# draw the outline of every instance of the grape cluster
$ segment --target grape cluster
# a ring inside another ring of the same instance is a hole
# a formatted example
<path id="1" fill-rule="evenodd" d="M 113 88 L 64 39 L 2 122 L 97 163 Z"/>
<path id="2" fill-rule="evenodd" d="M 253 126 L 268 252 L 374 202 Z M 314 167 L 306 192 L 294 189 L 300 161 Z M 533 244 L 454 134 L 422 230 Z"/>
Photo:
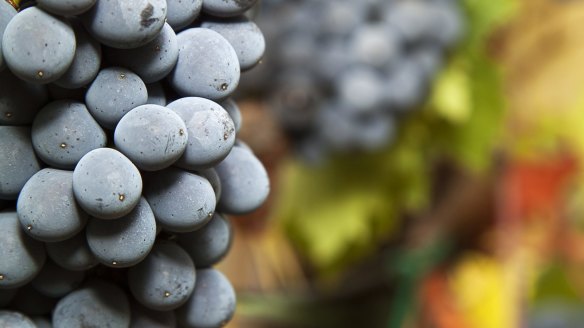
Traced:
<path id="1" fill-rule="evenodd" d="M 463 30 L 463 17 L 457 0 L 326 0 L 322 1 L 300 0 L 291 1 L 264 0 L 257 22 L 261 29 L 265 31 L 269 46 L 264 64 L 256 72 L 252 72 L 253 84 L 241 86 L 270 99 L 270 106 L 302 154 L 315 159 L 321 158 L 332 152 L 364 151 L 377 150 L 389 144 L 394 136 L 396 128 L 404 114 L 420 105 L 427 96 L 429 87 L 449 50 L 460 40 Z"/>
<path id="2" fill-rule="evenodd" d="M 235 293 L 227 277 L 212 267 L 228 253 L 232 239 L 232 227 L 226 215 L 242 215 L 257 209 L 265 200 L 270 189 L 267 172 L 252 151 L 236 138 L 242 121 L 238 106 L 230 97 L 239 85 L 241 72 L 253 68 L 262 58 L 265 46 L 262 32 L 245 14 L 258 1 L 254 0 L 43 0 L 24 2 L 18 11 L 5 0 L 0 2 L 0 327 L 221 327 L 231 318 L 235 309 Z"/>

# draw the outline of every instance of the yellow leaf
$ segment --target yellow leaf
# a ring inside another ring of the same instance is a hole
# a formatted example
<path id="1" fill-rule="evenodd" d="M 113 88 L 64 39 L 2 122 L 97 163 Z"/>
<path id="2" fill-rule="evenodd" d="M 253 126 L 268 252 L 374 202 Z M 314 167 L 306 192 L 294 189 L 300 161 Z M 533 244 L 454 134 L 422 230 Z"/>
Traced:
<path id="1" fill-rule="evenodd" d="M 453 123 L 462 124 L 468 120 L 472 109 L 472 102 L 469 87 L 470 82 L 467 73 L 458 65 L 450 65 L 448 69 L 441 73 L 434 87 L 432 98 L 433 109 L 442 117 Z"/>
<path id="2" fill-rule="evenodd" d="M 516 326 L 519 310 L 515 293 L 517 289 L 515 282 L 510 275 L 513 268 L 505 267 L 494 258 L 481 254 L 471 253 L 463 257 L 452 273 L 450 284 L 454 294 L 455 302 L 473 328 L 512 328 Z"/>

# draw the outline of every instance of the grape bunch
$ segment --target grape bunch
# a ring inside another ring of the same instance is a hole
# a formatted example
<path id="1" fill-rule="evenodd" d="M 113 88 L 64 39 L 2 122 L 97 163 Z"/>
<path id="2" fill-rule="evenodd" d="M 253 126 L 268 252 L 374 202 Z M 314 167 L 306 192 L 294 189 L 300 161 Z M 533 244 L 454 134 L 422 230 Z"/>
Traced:
<path id="1" fill-rule="evenodd" d="M 404 115 L 420 105 L 427 97 L 430 86 L 449 52 L 461 40 L 464 24 L 461 9 L 457 0 L 325 0 L 321 1 L 301 0 L 290 1 L 276 0 L 264 0 L 257 24 L 265 31 L 269 46 L 267 51 L 264 65 L 250 74 L 249 85 L 243 84 L 241 88 L 270 99 L 270 107 L 300 153 L 310 160 L 322 158 L 331 153 L 378 150 L 390 144 L 393 139 L 400 120 Z"/>
<path id="2" fill-rule="evenodd" d="M 242 71 L 251 70 L 260 60 L 265 49 L 264 36 L 245 13 L 256 4 L 256 0 L 57 0 L 22 1 L 18 10 L 5 0 L 0 2 L 0 327 L 219 327 L 226 324 L 234 314 L 236 297 L 228 278 L 212 267 L 226 255 L 232 242 L 232 228 L 227 215 L 242 215 L 255 210 L 265 201 L 270 188 L 267 172 L 252 150 L 236 137 L 242 123 L 240 110 L 231 95 L 237 89 Z"/>

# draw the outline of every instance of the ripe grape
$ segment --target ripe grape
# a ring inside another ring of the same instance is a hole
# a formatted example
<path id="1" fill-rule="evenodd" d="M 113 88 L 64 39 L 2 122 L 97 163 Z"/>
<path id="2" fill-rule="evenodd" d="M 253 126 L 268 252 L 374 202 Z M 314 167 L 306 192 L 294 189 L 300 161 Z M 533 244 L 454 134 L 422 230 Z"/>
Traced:
<path id="1" fill-rule="evenodd" d="M 35 240 L 30 237 L 21 229 L 16 212 L 0 212 L 0 238 L 3 242 L 0 252 L 0 289 L 9 289 L 19 287 L 24 285 L 31 281 L 40 271 L 46 260 L 46 255 L 43 243 Z"/>
<path id="2" fill-rule="evenodd" d="M 220 178 L 215 169 L 213 168 L 207 168 L 209 169 L 205 169 L 196 171 L 197 174 L 207 179 L 211 185 L 214 191 L 216 200 L 218 202 L 221 197 L 221 183 Z"/>
<path id="3" fill-rule="evenodd" d="M 236 102 L 231 98 L 228 98 L 218 103 L 226 111 L 227 111 L 233 122 L 235 128 L 235 132 L 239 132 L 240 129 L 242 125 L 242 115 L 238 106 Z"/>
<path id="4" fill-rule="evenodd" d="M 38 172 L 27 181 L 18 198 L 17 207 L 18 218 L 24 231 L 37 240 L 48 242 L 54 242 L 69 239 L 81 231 L 87 222 L 88 216 L 76 202 L 73 192 L 73 172 L 47 168 Z"/>
<path id="5" fill-rule="evenodd" d="M 37 328 L 52 328 L 52 324 L 49 318 L 41 316 L 36 316 L 31 318 Z"/>
<path id="6" fill-rule="evenodd" d="M 86 105 L 93 117 L 104 127 L 108 129 L 114 129 L 121 118 L 132 109 L 138 106 L 145 104 L 148 98 L 146 86 L 139 76 L 125 68 L 117 67 L 109 67 L 101 70 L 88 89 L 85 98 Z"/>
<path id="7" fill-rule="evenodd" d="M 115 219 L 130 213 L 140 200 L 142 189 L 142 181 L 140 173 L 131 161 L 120 152 L 110 148 L 100 148 L 87 153 L 78 163 L 73 173 L 73 190 L 76 200 L 83 209 L 91 215 L 103 219 Z"/>
<path id="8" fill-rule="evenodd" d="M 269 180 L 266 170 L 258 159 L 249 151 L 241 147 L 235 146 L 225 159 L 215 167 L 221 181 L 222 193 L 218 205 L 219 210 L 225 213 L 238 215 L 250 212 L 258 208 L 266 199 L 270 189 Z"/>
<path id="9" fill-rule="evenodd" d="M 158 81 L 164 78 L 174 67 L 178 58 L 178 48 L 176 35 L 169 24 L 164 24 L 164 26 L 156 38 L 141 47 L 129 49 L 124 49 L 106 48 L 105 52 L 107 59 L 114 65 L 124 67 L 129 69 L 138 75 L 146 83 L 150 83 Z"/>
<path id="10" fill-rule="evenodd" d="M 49 96 L 47 89 L 44 85 L 33 84 L 22 80 L 13 75 L 9 70 L 0 71 L 0 125 L 23 125 L 32 123 L 37 112 L 40 108 L 48 102 Z"/>
<path id="11" fill-rule="evenodd" d="M 177 36 L 179 51 L 178 61 L 169 76 L 169 81 L 174 89 L 181 95 L 186 96 L 204 97 L 213 100 L 220 100 L 228 97 L 235 90 L 239 83 L 240 75 L 239 61 L 236 52 L 227 40 L 217 32 L 203 28 L 191 28 L 181 32 Z"/>
<path id="12" fill-rule="evenodd" d="M 86 234 L 85 230 L 69 239 L 59 242 L 46 243 L 46 248 L 48 256 L 58 265 L 68 270 L 81 271 L 87 270 L 95 266 L 99 263 L 91 251 L 87 243 Z"/>
<path id="13" fill-rule="evenodd" d="M 173 232 L 184 232 L 193 231 L 200 228 L 210 220 L 215 210 L 216 201 L 214 191 L 210 183 L 204 177 L 175 168 L 169 168 L 147 176 L 144 191 L 145 196 L 151 206 L 157 221 L 164 229 Z"/>
<path id="14" fill-rule="evenodd" d="M 6 1 L 2 1 L 0 4 L 0 71 L 5 68 L 4 58 L 2 52 L 2 42 L 1 42 L 6 27 L 10 21 L 18 12 Z"/>
<path id="15" fill-rule="evenodd" d="M 396 69 L 394 73 L 386 82 L 385 88 L 387 91 L 388 101 L 392 104 L 395 109 L 403 111 L 413 108 L 422 101 L 427 90 L 427 84 L 424 78 L 423 72 L 421 67 L 417 65 L 412 61 L 404 60 L 400 64 Z"/>
<path id="16" fill-rule="evenodd" d="M 201 27 L 210 29 L 222 35 L 232 46 L 236 52 L 239 62 L 241 71 L 246 71 L 254 67 L 262 59 L 265 49 L 265 40 L 261 31 L 254 22 L 243 16 L 227 19 L 206 19 L 202 22 Z"/>
<path id="17" fill-rule="evenodd" d="M 81 16 L 84 24 L 92 36 L 101 43 L 111 47 L 126 49 L 136 48 L 149 42 L 155 38 L 163 27 L 166 17 L 166 0 L 97 0 L 94 6 L 87 12 Z"/>
<path id="18" fill-rule="evenodd" d="M 54 83 L 64 88 L 73 89 L 80 88 L 85 86 L 92 82 L 97 75 L 100 68 L 102 57 L 101 47 L 99 43 L 89 35 L 79 21 L 75 20 L 71 20 L 71 24 L 75 33 L 76 43 L 75 55 L 71 64 L 66 72 L 58 79 Z"/>
<path id="19" fill-rule="evenodd" d="M 128 327 L 130 323 L 130 308 L 128 299 L 124 292 L 118 287 L 111 283 L 98 280 L 93 280 L 84 287 L 68 294 L 58 302 L 53 312 L 52 323 L 54 328 L 87 327 L 107 327 L 116 328 Z"/>
<path id="20" fill-rule="evenodd" d="M 215 213 L 212 219 L 204 226 L 200 229 L 192 232 L 177 235 L 179 243 L 192 259 L 198 269 L 209 267 L 219 262 L 227 253 L 231 245 L 232 239 L 232 229 L 229 220 L 225 217 L 217 213 Z"/>
<path id="21" fill-rule="evenodd" d="M 54 14 L 65 16 L 69 16 L 76 15 L 80 14 L 88 10 L 95 4 L 97 0 L 36 0 L 38 6 L 43 9 Z"/>
<path id="22" fill-rule="evenodd" d="M 349 42 L 349 49 L 351 49 L 354 60 L 358 63 L 379 69 L 386 69 L 390 68 L 394 65 L 396 65 L 402 54 L 401 41 L 397 33 L 392 29 L 382 24 L 368 24 L 359 27 L 356 31 L 354 31 Z"/>
<path id="23" fill-rule="evenodd" d="M 208 99 L 197 97 L 185 97 L 177 100 L 167 105 L 167 107 L 177 113 L 185 123 L 188 134 L 188 143 L 185 151 L 182 157 L 178 160 L 177 165 L 186 169 L 194 170 L 213 166 L 225 158 L 233 146 L 235 139 L 235 127 L 228 113 L 218 104 Z"/>
<path id="24" fill-rule="evenodd" d="M 382 76 L 368 66 L 362 66 L 349 69 L 342 73 L 336 81 L 339 101 L 343 102 L 350 108 L 361 112 L 378 110 L 379 106 L 383 106 L 383 103 L 386 91 L 383 78 Z"/>
<path id="25" fill-rule="evenodd" d="M 176 319 L 174 311 L 155 311 L 145 307 L 135 301 L 130 303 L 131 313 L 131 319 L 130 328 L 176 328 Z"/>
<path id="26" fill-rule="evenodd" d="M 68 100 L 58 100 L 50 103 L 41 109 L 35 118 L 32 127 L 32 142 L 37 155 L 46 163 L 56 168 L 69 169 L 73 169 L 82 157 L 89 152 L 95 149 L 101 148 L 106 146 L 107 138 L 105 133 L 89 112 L 86 106 L 80 102 Z"/>
<path id="27" fill-rule="evenodd" d="M 83 281 L 85 277 L 84 271 L 73 271 L 62 268 L 50 260 L 45 263 L 43 268 L 31 283 L 31 286 L 40 293 L 48 297 L 57 298 L 64 296 L 78 287 Z"/>
<path id="28" fill-rule="evenodd" d="M 187 127 L 180 116 L 173 111 L 163 106 L 147 104 L 134 108 L 123 117 L 116 127 L 114 136 L 115 146 L 138 167 L 143 170 L 150 171 L 161 170 L 171 165 L 179 159 L 185 151 L 189 135 Z"/>
<path id="29" fill-rule="evenodd" d="M 175 31 L 179 31 L 190 24 L 199 16 L 202 6 L 203 0 L 167 0 L 167 22 Z"/>
<path id="30" fill-rule="evenodd" d="M 74 58 L 76 45 L 75 34 L 69 23 L 65 20 L 47 13 L 35 6 L 21 11 L 10 21 L 5 30 L 2 41 L 2 51 L 7 65 L 13 73 L 23 80 L 35 83 L 45 84 L 56 80 L 64 74 L 72 63 Z"/>
<path id="31" fill-rule="evenodd" d="M 119 268 L 133 266 L 143 260 L 149 253 L 154 243 L 156 236 L 156 224 L 154 215 L 147 201 L 142 197 L 138 204 L 129 214 L 115 220 L 104 220 L 92 218 L 89 222 L 86 230 L 87 242 L 91 251 L 100 262 L 107 266 Z"/>
<path id="32" fill-rule="evenodd" d="M 220 327 L 230 320 L 235 310 L 236 300 L 235 292 L 228 279 L 220 272 L 214 269 L 211 268 L 207 269 L 196 270 L 197 282 L 193 293 L 185 305 L 179 308 L 176 313 L 180 327 L 190 328 Z"/>
<path id="33" fill-rule="evenodd" d="M 41 169 L 41 163 L 35 156 L 30 135 L 30 127 L 0 126 L 0 199 L 10 200 L 17 199 L 18 195 L 28 179 Z"/>
<path id="34" fill-rule="evenodd" d="M 37 328 L 33 321 L 28 317 L 19 312 L 13 311 L 8 311 L 2 310 L 0 313 L 0 327 L 13 328 Z"/>
<path id="35" fill-rule="evenodd" d="M 169 311 L 177 308 L 186 302 L 193 292 L 195 285 L 195 268 L 193 261 L 185 251 L 174 242 L 164 241 L 159 241 L 154 246 L 147 258 L 143 261 L 129 269 L 128 274 L 128 282 L 130 290 L 136 299 L 144 306 L 151 309 L 159 311 Z"/>

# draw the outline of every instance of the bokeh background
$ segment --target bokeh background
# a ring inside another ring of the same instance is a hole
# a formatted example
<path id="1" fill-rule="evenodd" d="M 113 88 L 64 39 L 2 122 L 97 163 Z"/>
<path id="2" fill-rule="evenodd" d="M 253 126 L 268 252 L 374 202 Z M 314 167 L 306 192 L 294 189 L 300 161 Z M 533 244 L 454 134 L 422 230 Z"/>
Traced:
<path id="1" fill-rule="evenodd" d="M 227 327 L 391 327 L 482 328 L 528 327 L 533 328 L 581 327 L 584 320 L 584 29 L 584 2 L 564 0 L 459 0 L 464 18 L 464 34 L 455 47 L 449 50 L 424 99 L 400 119 L 390 143 L 373 151 L 330 153 L 314 162 L 298 152 L 294 137 L 283 130 L 273 103 L 253 85 L 273 83 L 279 76 L 262 70 L 279 51 L 270 48 L 269 36 L 272 31 L 261 25 L 261 17 L 274 14 L 261 6 L 255 14 L 268 40 L 268 52 L 256 72 L 242 75 L 242 91 L 237 98 L 245 122 L 241 137 L 265 163 L 272 180 L 272 193 L 266 205 L 246 217 L 234 219 L 235 239 L 229 256 L 218 266 L 235 285 L 239 299 L 236 317 Z M 291 15 L 298 1 L 288 1 Z"/>

